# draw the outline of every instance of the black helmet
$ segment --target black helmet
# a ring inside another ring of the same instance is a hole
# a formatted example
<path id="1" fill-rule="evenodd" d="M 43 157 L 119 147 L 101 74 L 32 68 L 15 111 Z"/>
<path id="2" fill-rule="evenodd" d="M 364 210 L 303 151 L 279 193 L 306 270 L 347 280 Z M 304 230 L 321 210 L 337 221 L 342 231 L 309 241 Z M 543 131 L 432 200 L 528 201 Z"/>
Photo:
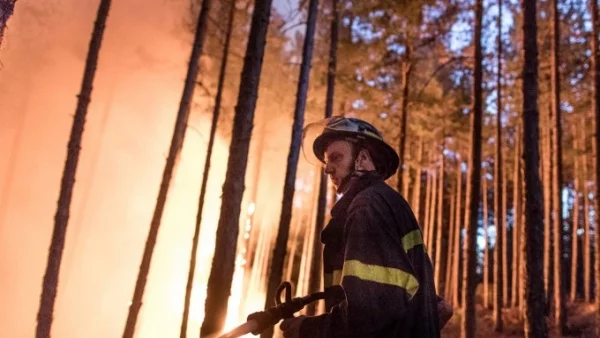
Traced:
<path id="1" fill-rule="evenodd" d="M 361 147 L 366 148 L 369 152 L 379 173 L 386 179 L 393 175 L 398 168 L 399 162 L 399 158 L 395 150 L 385 142 L 380 132 L 372 125 L 362 120 L 355 118 L 348 118 L 340 116 L 334 116 L 310 124 L 305 127 L 303 131 L 303 140 L 302 147 L 304 155 L 308 161 L 314 164 L 325 163 L 324 158 L 324 154 L 327 147 L 332 141 L 339 140 L 347 140 L 354 143 L 358 143 Z"/>

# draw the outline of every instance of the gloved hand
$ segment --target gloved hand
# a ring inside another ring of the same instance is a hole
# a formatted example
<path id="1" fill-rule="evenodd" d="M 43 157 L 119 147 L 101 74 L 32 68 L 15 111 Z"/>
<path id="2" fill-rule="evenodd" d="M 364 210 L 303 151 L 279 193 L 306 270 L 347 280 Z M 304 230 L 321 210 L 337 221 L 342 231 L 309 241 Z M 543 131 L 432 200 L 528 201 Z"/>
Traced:
<path id="1" fill-rule="evenodd" d="M 302 322 L 307 316 L 302 315 L 300 316 L 286 319 L 281 323 L 280 328 L 283 332 L 283 338 L 300 338 L 300 327 Z"/>

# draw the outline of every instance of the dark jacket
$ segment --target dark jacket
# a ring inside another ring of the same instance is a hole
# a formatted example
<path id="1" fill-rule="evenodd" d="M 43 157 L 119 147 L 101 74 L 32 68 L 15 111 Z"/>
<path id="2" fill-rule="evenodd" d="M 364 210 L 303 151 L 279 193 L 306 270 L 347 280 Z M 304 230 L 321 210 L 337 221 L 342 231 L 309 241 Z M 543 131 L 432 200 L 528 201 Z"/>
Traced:
<path id="1" fill-rule="evenodd" d="M 341 283 L 343 291 L 326 299 L 327 313 L 319 316 L 308 317 L 301 323 L 300 336 L 304 338 L 355 337 L 367 338 L 374 337 L 406 337 L 435 338 L 440 337 L 440 331 L 437 308 L 436 292 L 433 280 L 432 265 L 424 247 L 421 230 L 410 207 L 403 197 L 386 184 L 376 173 L 372 172 L 354 178 L 350 188 L 332 209 L 330 221 L 320 236 L 324 244 L 323 261 L 325 287 Z"/>

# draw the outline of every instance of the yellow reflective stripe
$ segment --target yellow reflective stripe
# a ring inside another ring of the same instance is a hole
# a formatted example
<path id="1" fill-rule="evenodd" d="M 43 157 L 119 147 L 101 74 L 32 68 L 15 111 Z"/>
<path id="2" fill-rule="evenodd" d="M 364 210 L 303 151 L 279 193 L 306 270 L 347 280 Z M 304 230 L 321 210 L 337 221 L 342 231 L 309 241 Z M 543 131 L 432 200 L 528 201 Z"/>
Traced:
<path id="1" fill-rule="evenodd" d="M 409 294 L 411 298 L 415 295 L 419 287 L 419 282 L 413 275 L 409 273 L 396 268 L 392 268 L 368 264 L 363 263 L 357 260 L 349 260 L 344 262 L 343 274 L 342 272 L 343 277 L 353 276 L 363 280 L 371 281 L 400 287 L 406 290 Z"/>
<path id="2" fill-rule="evenodd" d="M 420 230 L 414 230 L 406 234 L 402 239 L 402 244 L 405 251 L 406 252 L 407 252 L 413 248 L 418 245 L 424 245 L 422 235 Z"/>
<path id="3" fill-rule="evenodd" d="M 342 270 L 334 270 L 332 275 L 333 279 L 332 278 L 333 285 L 341 285 L 342 275 Z"/>

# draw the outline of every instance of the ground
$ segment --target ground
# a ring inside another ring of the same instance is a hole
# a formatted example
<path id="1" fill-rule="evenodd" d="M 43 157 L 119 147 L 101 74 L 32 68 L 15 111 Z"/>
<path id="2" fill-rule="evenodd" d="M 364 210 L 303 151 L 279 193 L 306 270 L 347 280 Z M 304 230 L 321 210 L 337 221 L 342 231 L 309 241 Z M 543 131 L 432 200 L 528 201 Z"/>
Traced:
<path id="1" fill-rule="evenodd" d="M 482 305 L 477 304 L 477 337 L 493 338 L 518 337 L 524 337 L 523 323 L 519 318 L 517 308 L 508 308 L 503 311 L 504 330 L 500 333 L 494 331 L 494 324 L 491 310 L 484 309 Z M 568 304 L 568 325 L 571 332 L 569 336 L 561 336 L 554 332 L 550 332 L 550 337 L 575 337 L 590 338 L 594 337 L 594 317 L 595 307 L 594 305 L 577 302 L 572 304 Z M 442 332 L 442 337 L 460 337 L 460 314 L 456 313 Z"/>

